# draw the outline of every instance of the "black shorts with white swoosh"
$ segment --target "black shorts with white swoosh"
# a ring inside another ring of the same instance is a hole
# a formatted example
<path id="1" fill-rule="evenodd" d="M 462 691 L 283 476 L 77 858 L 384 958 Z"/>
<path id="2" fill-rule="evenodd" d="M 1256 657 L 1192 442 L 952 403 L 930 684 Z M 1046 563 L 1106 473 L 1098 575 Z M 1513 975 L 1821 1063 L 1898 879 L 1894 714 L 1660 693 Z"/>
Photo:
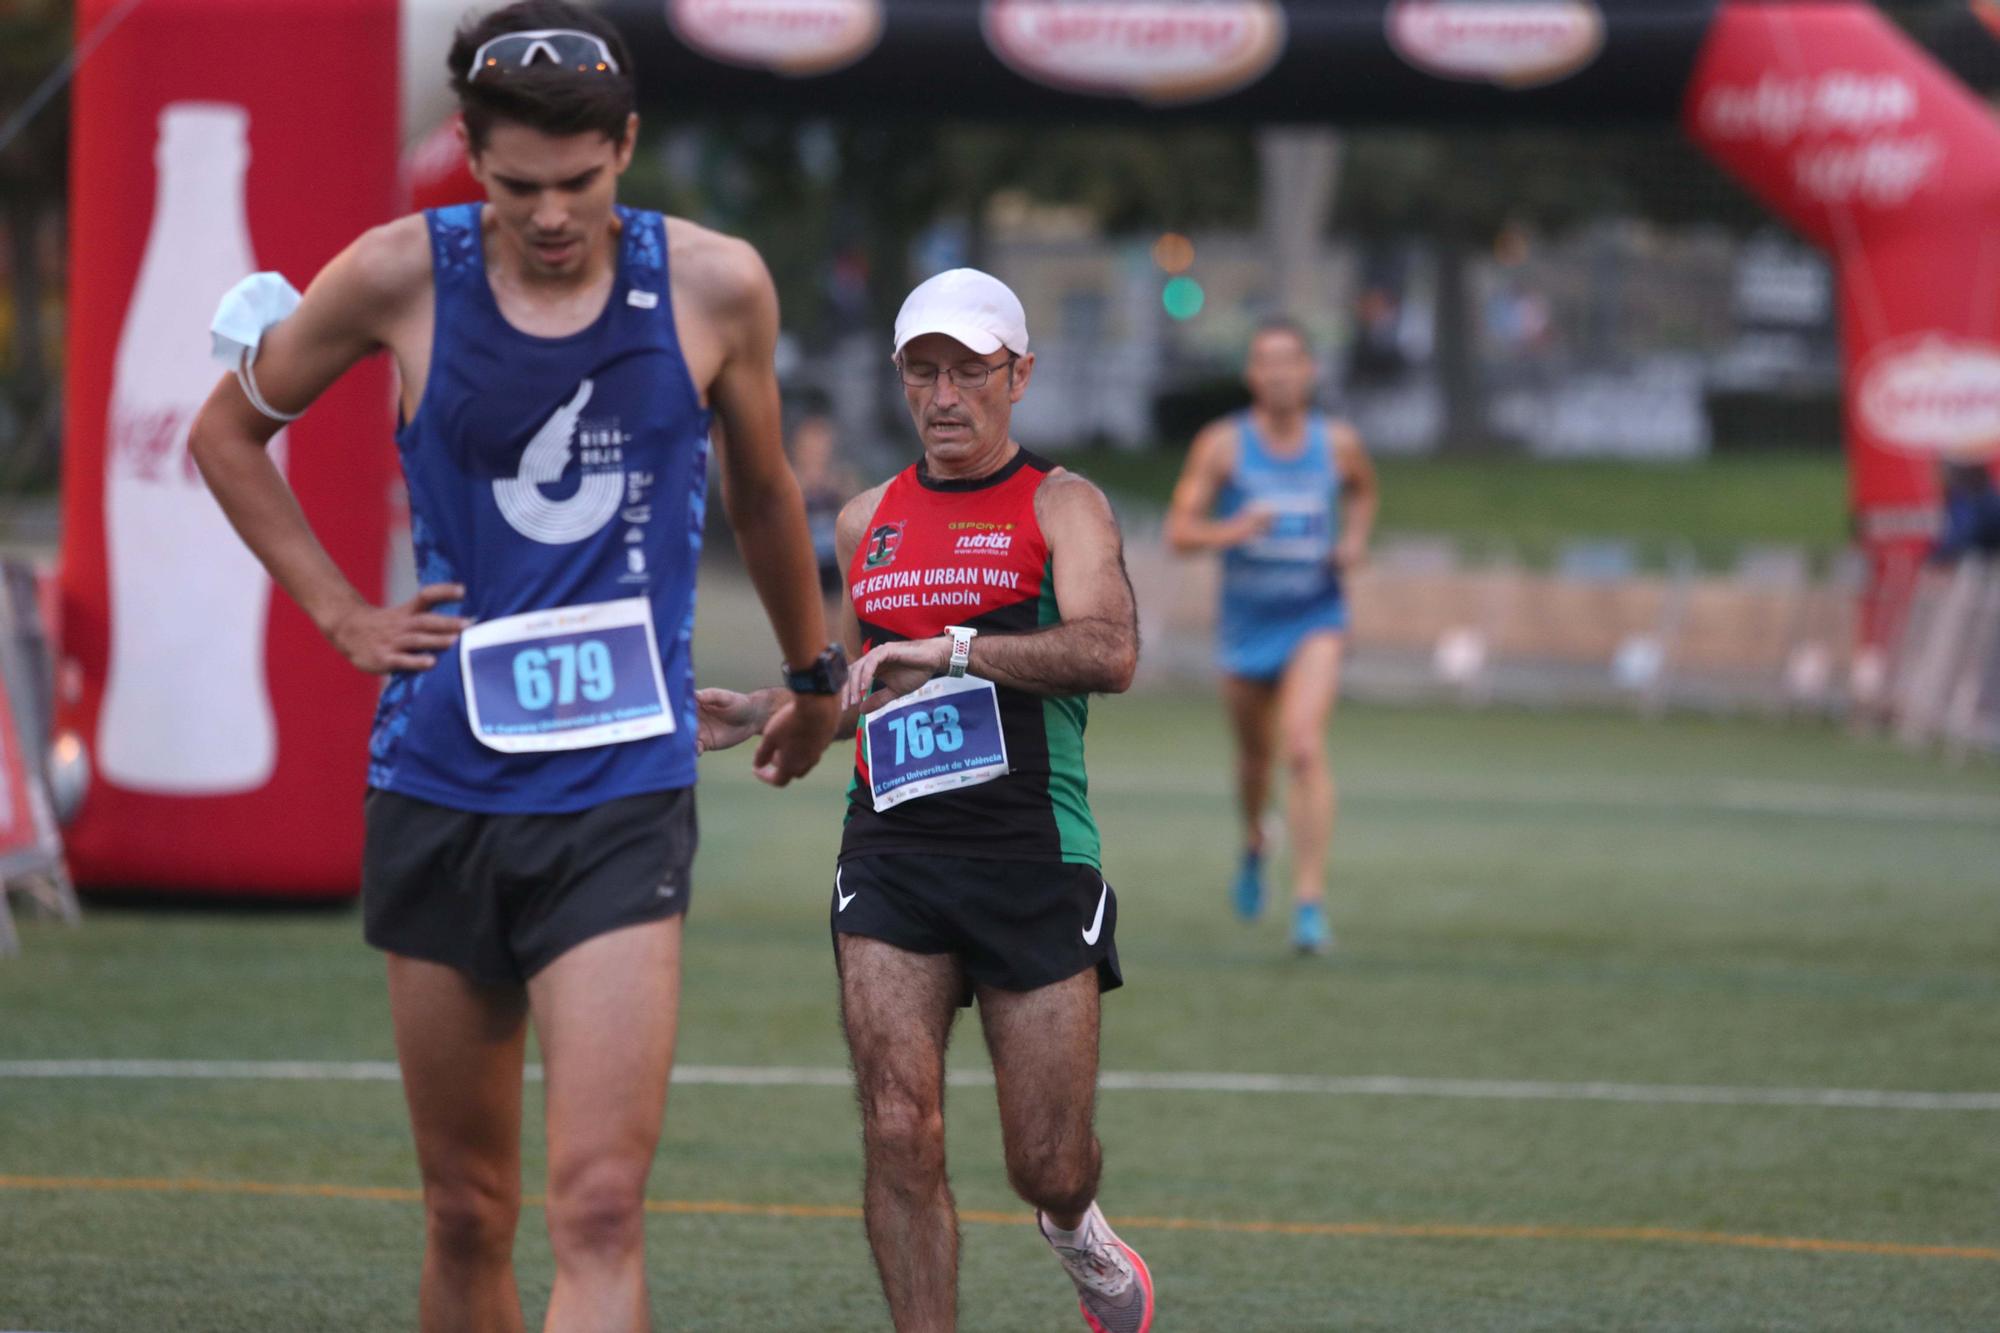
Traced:
<path id="1" fill-rule="evenodd" d="M 1086 864 L 978 859 L 914 853 L 850 856 L 839 863 L 830 905 L 830 924 L 835 938 L 844 933 L 872 937 L 917 954 L 952 954 L 962 961 L 969 987 L 961 1003 L 970 1004 L 976 984 L 1012 991 L 1031 991 L 1095 967 L 1101 992 L 1124 984 L 1116 948 L 1117 896 L 1095 867 Z"/>

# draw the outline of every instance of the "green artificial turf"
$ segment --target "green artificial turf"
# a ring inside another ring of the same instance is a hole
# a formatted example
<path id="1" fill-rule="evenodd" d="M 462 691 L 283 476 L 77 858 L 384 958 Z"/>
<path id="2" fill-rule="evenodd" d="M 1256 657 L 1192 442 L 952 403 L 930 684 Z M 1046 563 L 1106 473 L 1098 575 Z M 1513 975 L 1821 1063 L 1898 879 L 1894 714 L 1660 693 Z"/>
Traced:
<path id="1" fill-rule="evenodd" d="M 1169 694 L 1105 701 L 1091 712 L 1092 793 L 1104 830 L 1128 986 L 1106 1000 L 1106 1069 L 1800 1089 L 2000 1091 L 2000 773 L 1959 771 L 1824 730 L 1499 712 L 1346 710 L 1333 730 L 1343 798 L 1331 913 L 1340 948 L 1323 960 L 1289 956 L 1281 914 L 1240 926 L 1224 904 L 1236 844 L 1222 719 L 1207 697 Z M 1465 1097 L 1108 1089 L 1101 1098 L 1105 1208 L 1155 1269 L 1162 1333 L 1375 1329 L 1972 1330 L 2000 1324 L 2000 1112 L 1510 1099 L 1490 1087 Z M 0 1329 L 356 1330 L 412 1328 L 421 1221 L 400 1091 L 390 1082 L 0 1077 Z M 0 1060 L 96 1057 L 324 1061 L 392 1058 L 380 969 L 351 911 L 290 913 L 94 910 L 80 930 L 28 921 L 23 956 L 0 964 Z M 660 1327 L 821 1331 L 888 1327 L 853 1207 L 860 1166 L 852 1096 L 842 1087 L 681 1085 L 652 1184 L 649 1258 Z M 838 754 L 799 790 L 758 788 L 740 752 L 704 760 L 703 837 L 687 951 L 682 1064 L 840 1068 L 826 922 L 842 765 Z M 990 1090 L 963 1086 L 947 1107 L 954 1181 L 965 1224 L 962 1328 L 1020 1333 L 1083 1327 L 1067 1285 L 1004 1184 Z M 538 1209 L 528 1209 L 516 1255 L 535 1320 L 552 1271 Z M 976 1072 L 985 1055 L 972 1023 L 961 1025 L 953 1067 Z M 529 1115 L 528 1190 L 541 1188 L 540 1114 Z M 1873 1245 L 1775 1248 L 1740 1238 Z"/>

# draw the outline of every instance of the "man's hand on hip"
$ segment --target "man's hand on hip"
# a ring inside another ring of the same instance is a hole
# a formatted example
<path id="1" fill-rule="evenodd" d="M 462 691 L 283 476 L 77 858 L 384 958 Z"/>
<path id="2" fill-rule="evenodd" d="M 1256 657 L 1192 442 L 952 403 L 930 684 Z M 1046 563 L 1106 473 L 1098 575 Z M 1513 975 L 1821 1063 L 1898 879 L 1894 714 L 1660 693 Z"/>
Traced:
<path id="1" fill-rule="evenodd" d="M 465 588 L 455 584 L 433 584 L 422 587 L 411 600 L 393 607 L 378 607 L 362 602 L 351 607 L 325 627 L 326 638 L 357 668 L 372 673 L 427 670 L 436 664 L 436 654 L 450 648 L 472 621 L 464 617 L 435 614 L 432 607 L 465 598 Z"/>

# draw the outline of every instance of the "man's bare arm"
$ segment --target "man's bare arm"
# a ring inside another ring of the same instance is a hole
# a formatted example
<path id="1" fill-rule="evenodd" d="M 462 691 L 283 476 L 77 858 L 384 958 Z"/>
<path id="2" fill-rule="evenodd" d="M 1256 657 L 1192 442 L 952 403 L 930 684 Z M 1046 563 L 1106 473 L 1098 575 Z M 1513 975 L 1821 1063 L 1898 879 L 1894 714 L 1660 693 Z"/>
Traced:
<path id="1" fill-rule="evenodd" d="M 1080 475 L 1060 469 L 1043 482 L 1036 495 L 1037 517 L 1050 549 L 1060 623 L 1031 633 L 984 635 L 973 644 L 970 670 L 996 683 L 1048 696 L 1122 692 L 1130 687 L 1138 663 L 1139 639 L 1135 598 L 1123 558 L 1122 539 L 1115 515 L 1101 490 Z"/>
<path id="2" fill-rule="evenodd" d="M 1036 513 L 1051 552 L 1056 599 L 1063 621 L 1043 629 L 1013 634 L 982 634 L 972 645 L 969 673 L 1005 686 L 1051 697 L 1124 692 L 1136 672 L 1139 644 L 1135 599 L 1124 566 L 1118 523 L 1101 491 L 1082 477 L 1059 469 L 1043 482 L 1036 495 Z M 867 696 L 879 681 L 898 695 L 948 668 L 950 638 L 944 637 L 882 645 L 862 659 L 851 678 L 846 702 L 851 706 Z"/>
<path id="3" fill-rule="evenodd" d="M 780 401 L 774 359 L 779 324 L 776 292 L 762 261 L 747 243 L 715 236 L 707 242 L 702 283 L 716 316 L 727 324 L 729 351 L 709 392 L 722 429 L 721 464 L 725 506 L 747 570 L 764 605 L 787 663 L 798 668 L 813 662 L 828 642 L 802 493 L 782 450 Z"/>
<path id="4" fill-rule="evenodd" d="M 856 496 L 844 505 L 837 519 L 836 530 L 836 553 L 843 580 L 843 588 L 855 554 L 864 539 L 867 527 L 890 483 L 884 482 Z M 862 654 L 863 635 L 853 599 L 843 591 L 840 624 L 841 639 L 851 663 L 858 662 Z M 866 700 L 849 707 L 843 698 L 843 709 L 835 734 L 837 739 L 849 738 L 853 735 L 868 704 Z"/>
<path id="5" fill-rule="evenodd" d="M 274 579 L 343 654 L 360 669 L 375 672 L 424 669 L 434 664 L 436 652 L 448 647 L 466 622 L 431 612 L 431 607 L 463 595 L 454 584 L 427 588 L 403 607 L 376 608 L 354 588 L 321 546 L 284 478 L 268 456 L 267 445 L 283 426 L 253 408 L 233 374 L 223 375 L 190 429 L 189 450 L 209 489 L 238 533 Z M 297 311 L 267 332 L 252 369 L 264 398 L 278 411 L 301 412 L 361 358 L 386 346 L 389 327 L 413 300 L 427 297 L 430 281 L 428 237 L 421 217 L 401 219 L 366 233 L 327 265 L 309 286 Z"/>
<path id="6" fill-rule="evenodd" d="M 720 424 L 723 499 L 746 567 L 789 666 L 802 670 L 816 660 L 828 642 L 802 493 L 782 449 L 779 396 L 774 361 L 779 316 L 775 288 L 761 259 L 747 243 L 711 235 L 701 243 L 692 280 L 702 306 L 723 330 L 728 352 L 709 390 Z M 788 702 L 776 709 L 760 729 L 764 739 L 752 763 L 759 779 L 778 786 L 811 771 L 830 738 L 838 710 L 834 696 L 786 695 Z"/>

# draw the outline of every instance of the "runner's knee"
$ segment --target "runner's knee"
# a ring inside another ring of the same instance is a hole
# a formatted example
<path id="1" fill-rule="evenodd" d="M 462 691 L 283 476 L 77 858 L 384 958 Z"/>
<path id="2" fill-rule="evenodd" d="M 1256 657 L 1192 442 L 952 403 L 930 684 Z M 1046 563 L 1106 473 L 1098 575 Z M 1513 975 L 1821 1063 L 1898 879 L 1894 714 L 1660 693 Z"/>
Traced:
<path id="1" fill-rule="evenodd" d="M 1259 781 L 1267 776 L 1271 765 L 1272 757 L 1270 750 L 1262 745 L 1240 747 L 1237 760 L 1237 770 L 1239 781 L 1252 782 Z"/>
<path id="2" fill-rule="evenodd" d="M 548 1208 L 550 1238 L 557 1253 L 618 1254 L 638 1248 L 643 1242 L 644 1191 L 648 1162 L 606 1158 L 554 1174 Z"/>
<path id="3" fill-rule="evenodd" d="M 1294 782 L 1325 775 L 1330 771 L 1323 739 L 1318 728 L 1301 728 L 1294 732 L 1288 733 L 1284 741 L 1283 760 L 1289 778 Z"/>
<path id="4" fill-rule="evenodd" d="M 1095 1197 L 1101 1161 L 1101 1150 L 1094 1135 L 1087 1135 L 1081 1140 L 1050 1136 L 1008 1146 L 1006 1167 L 1010 1184 L 1020 1197 L 1046 1212 L 1066 1214 L 1084 1210 Z"/>
<path id="5" fill-rule="evenodd" d="M 921 1097 L 901 1088 L 891 1086 L 863 1092 L 864 1137 L 871 1162 L 918 1174 L 942 1174 L 944 1167 L 944 1124 L 941 1105 L 934 1099 Z"/>
<path id="6" fill-rule="evenodd" d="M 424 1193 L 427 1234 L 431 1247 L 449 1262 L 474 1263 L 510 1256 L 520 1207 L 519 1188 L 503 1182 L 463 1178 L 427 1182 Z"/>

